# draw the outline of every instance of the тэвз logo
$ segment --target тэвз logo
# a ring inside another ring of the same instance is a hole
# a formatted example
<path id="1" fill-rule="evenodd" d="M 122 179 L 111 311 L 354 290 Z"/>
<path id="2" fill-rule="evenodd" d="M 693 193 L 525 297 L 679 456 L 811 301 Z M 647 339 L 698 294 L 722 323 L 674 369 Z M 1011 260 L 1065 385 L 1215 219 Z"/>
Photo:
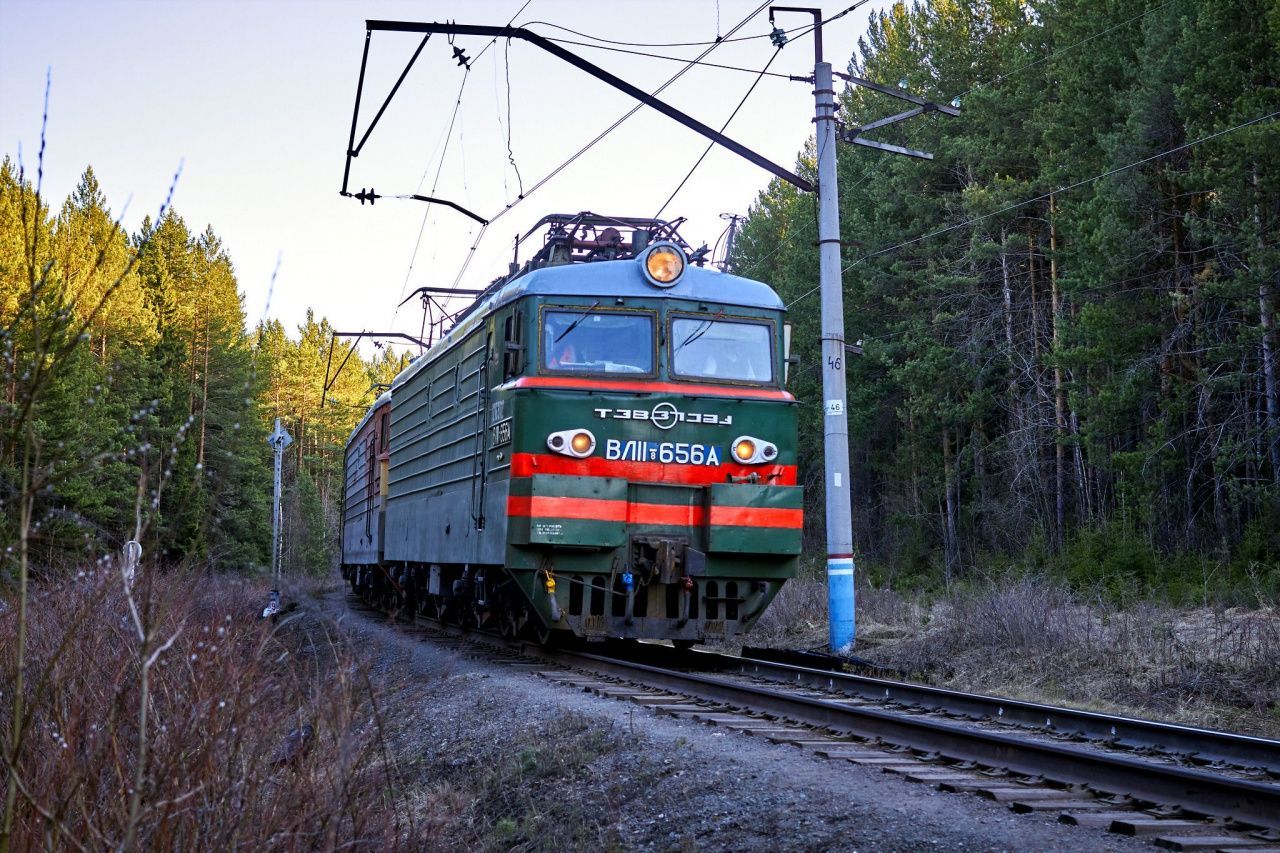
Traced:
<path id="1" fill-rule="evenodd" d="M 671 402 L 662 402 L 654 406 L 651 412 L 650 420 L 657 427 L 665 430 L 674 426 L 679 421 L 679 413 L 676 407 Z"/>
<path id="2" fill-rule="evenodd" d="M 598 418 L 610 418 L 624 420 L 648 421 L 658 428 L 664 430 L 670 429 L 678 423 L 727 426 L 732 425 L 733 415 L 710 413 L 683 413 L 673 403 L 664 401 L 655 405 L 651 410 L 599 408 L 592 409 Z"/>

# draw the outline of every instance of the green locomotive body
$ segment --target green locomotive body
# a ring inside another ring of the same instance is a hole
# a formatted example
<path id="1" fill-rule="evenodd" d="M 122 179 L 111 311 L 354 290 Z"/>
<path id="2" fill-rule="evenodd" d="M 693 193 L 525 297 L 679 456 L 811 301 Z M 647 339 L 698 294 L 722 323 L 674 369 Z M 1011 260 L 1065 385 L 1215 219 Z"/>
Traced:
<path id="1" fill-rule="evenodd" d="M 581 216 L 551 219 L 552 235 L 531 263 L 494 283 L 442 339 L 405 370 L 357 428 L 347 446 L 342 570 L 354 588 L 463 624 L 492 624 L 511 635 L 525 630 L 546 641 L 555 631 L 587 638 L 665 638 L 684 644 L 728 637 L 748 630 L 796 568 L 801 545 L 802 499 L 796 480 L 796 403 L 783 386 L 787 348 L 782 303 L 766 284 L 690 265 L 688 249 L 664 223 Z M 614 224 L 633 231 L 629 245 Z M 650 242 L 655 232 L 674 238 Z"/>

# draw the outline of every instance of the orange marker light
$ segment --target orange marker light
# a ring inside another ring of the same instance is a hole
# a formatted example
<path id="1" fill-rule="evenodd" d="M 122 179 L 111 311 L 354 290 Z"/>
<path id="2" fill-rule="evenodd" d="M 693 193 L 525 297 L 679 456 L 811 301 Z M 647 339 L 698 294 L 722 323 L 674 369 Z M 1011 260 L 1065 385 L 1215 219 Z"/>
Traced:
<path id="1" fill-rule="evenodd" d="M 664 284 L 669 284 L 675 281 L 683 272 L 684 260 L 680 253 L 672 247 L 664 246 L 659 246 L 650 251 L 645 259 L 646 271 L 657 282 Z"/>
<path id="2" fill-rule="evenodd" d="M 578 454 L 585 454 L 590 450 L 592 443 L 591 436 L 584 432 L 578 432 L 573 437 L 571 441 L 571 445 L 574 452 Z"/>
<path id="3" fill-rule="evenodd" d="M 743 439 L 737 442 L 734 447 L 734 454 L 740 461 L 745 462 L 751 459 L 755 453 L 755 446 L 752 441 Z"/>

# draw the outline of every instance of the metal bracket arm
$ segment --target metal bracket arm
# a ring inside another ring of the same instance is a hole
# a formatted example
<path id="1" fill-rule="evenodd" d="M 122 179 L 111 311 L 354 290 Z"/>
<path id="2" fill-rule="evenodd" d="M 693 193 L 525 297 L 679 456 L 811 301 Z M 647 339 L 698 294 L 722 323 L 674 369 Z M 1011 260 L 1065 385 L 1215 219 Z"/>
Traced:
<path id="1" fill-rule="evenodd" d="M 917 116 L 930 110 L 926 107 L 921 107 L 886 118 L 877 120 L 864 125 L 850 127 L 842 130 L 839 137 L 845 142 L 862 145 L 927 160 L 932 160 L 934 156 L 930 153 L 865 138 L 860 135 L 866 131 L 896 123 Z"/>
<path id="2" fill-rule="evenodd" d="M 425 35 L 403 70 L 360 140 L 359 144 L 354 144 L 354 140 L 361 100 L 371 34 L 367 32 L 363 51 L 361 68 L 353 112 L 342 187 L 339 194 L 349 197 L 348 184 L 352 159 L 359 156 L 360 152 L 420 54 L 428 42 L 430 35 Z"/>
<path id="3" fill-rule="evenodd" d="M 926 112 L 925 108 L 922 107 L 910 110 L 888 117 L 880 119 L 858 126 L 851 126 L 846 131 L 846 135 L 851 136 L 855 136 L 866 131 L 896 123 L 922 114 Z"/>
<path id="4" fill-rule="evenodd" d="M 485 219 L 471 211 L 449 200 L 437 198 L 417 194 L 413 194 L 406 197 L 413 200 L 417 200 L 429 203 L 440 204 L 450 207 L 478 222 L 482 225 L 489 225 L 489 220 Z"/>
<path id="5" fill-rule="evenodd" d="M 430 34 L 438 33 L 524 40 L 638 100 L 804 191 L 811 192 L 816 188 L 811 182 L 797 175 L 637 87 L 531 31 L 517 27 L 375 20 L 367 20 L 367 31 L 408 32 Z"/>
<path id="6" fill-rule="evenodd" d="M 856 144 L 926 160 L 934 160 L 933 153 L 926 152 L 855 136 L 846 137 L 845 141 Z"/>
<path id="7" fill-rule="evenodd" d="M 935 104 L 897 88 L 876 83 L 857 76 L 833 71 L 834 75 L 851 83 L 903 100 L 955 117 L 960 115 L 959 109 L 943 105 Z"/>

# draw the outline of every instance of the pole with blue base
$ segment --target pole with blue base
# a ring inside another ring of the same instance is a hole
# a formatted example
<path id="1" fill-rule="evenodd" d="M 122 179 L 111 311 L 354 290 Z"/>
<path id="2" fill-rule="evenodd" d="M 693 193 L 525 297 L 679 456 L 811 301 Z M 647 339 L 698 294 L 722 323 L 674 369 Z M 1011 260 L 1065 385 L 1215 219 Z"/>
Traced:
<path id="1" fill-rule="evenodd" d="M 815 68 L 816 125 L 818 161 L 819 234 L 823 388 L 828 597 L 831 652 L 844 654 L 852 650 L 856 634 L 853 553 L 845 362 L 846 355 L 836 173 L 836 135 L 835 102 L 831 65 L 821 61 L 820 51 Z"/>
<path id="2" fill-rule="evenodd" d="M 807 7 L 771 6 L 768 15 L 772 24 L 776 12 L 812 14 L 815 51 L 814 91 L 816 108 L 815 131 L 818 165 L 818 233 L 821 312 L 823 413 L 829 626 L 830 649 L 835 655 L 851 652 L 856 637 L 853 556 L 845 363 L 846 357 L 838 200 L 836 147 L 838 136 L 832 66 L 823 61 L 821 9 Z M 779 48 L 786 44 L 786 33 L 776 27 L 772 39 Z"/>

